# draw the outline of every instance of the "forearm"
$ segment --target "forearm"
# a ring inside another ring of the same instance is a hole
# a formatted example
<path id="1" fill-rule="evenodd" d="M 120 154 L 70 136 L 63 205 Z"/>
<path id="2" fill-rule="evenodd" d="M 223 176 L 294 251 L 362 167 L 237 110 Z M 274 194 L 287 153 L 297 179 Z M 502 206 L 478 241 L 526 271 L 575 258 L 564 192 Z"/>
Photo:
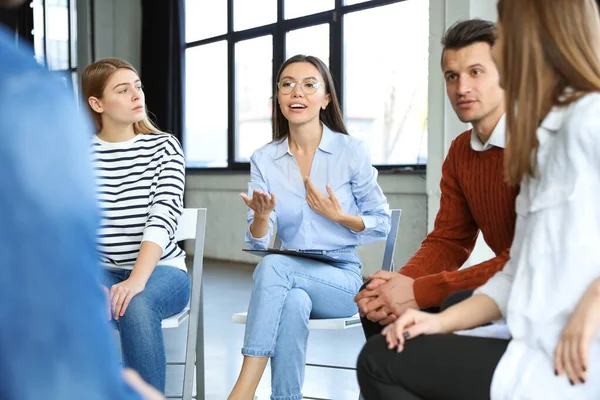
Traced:
<path id="1" fill-rule="evenodd" d="M 334 222 L 336 222 L 355 232 L 361 232 L 365 230 L 365 223 L 361 217 L 348 214 L 344 213 L 339 219 Z"/>
<path id="2" fill-rule="evenodd" d="M 129 279 L 138 280 L 144 284 L 147 282 L 161 257 L 163 252 L 161 247 L 156 243 L 149 241 L 142 241 L 139 254 Z"/>
<path id="3" fill-rule="evenodd" d="M 269 230 L 269 216 L 261 216 L 255 214 L 252 222 L 249 228 L 250 232 L 254 238 L 262 238 L 268 234 Z"/>
<path id="4" fill-rule="evenodd" d="M 502 316 L 499 308 L 495 302 L 489 296 L 482 294 L 477 294 L 449 308 L 445 311 L 439 314 L 441 321 L 443 333 L 449 333 L 461 330 L 470 329 L 500 319 Z"/>

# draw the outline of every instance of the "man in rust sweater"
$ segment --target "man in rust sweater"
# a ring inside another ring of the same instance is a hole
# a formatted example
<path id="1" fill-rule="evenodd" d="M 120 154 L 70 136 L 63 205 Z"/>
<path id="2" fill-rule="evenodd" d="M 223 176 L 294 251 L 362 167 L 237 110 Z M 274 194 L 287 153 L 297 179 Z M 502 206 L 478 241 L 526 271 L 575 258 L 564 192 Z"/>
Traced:
<path id="1" fill-rule="evenodd" d="M 450 294 L 461 291 L 462 299 L 471 293 L 463 291 L 474 289 L 486 282 L 492 275 L 503 267 L 508 258 L 514 231 L 515 219 L 514 202 L 519 188 L 505 184 L 503 169 L 505 130 L 503 93 L 499 81 L 499 74 L 491 55 L 491 48 L 495 41 L 494 24 L 488 21 L 476 19 L 459 22 L 448 29 L 443 39 L 442 68 L 446 84 L 446 91 L 454 110 L 461 121 L 471 123 L 473 128 L 459 135 L 452 143 L 442 168 L 440 209 L 436 217 L 434 229 L 425 239 L 418 250 L 399 273 L 378 271 L 356 297 L 366 337 L 380 332 L 383 326 L 393 321 L 407 308 L 438 309 Z M 472 252 L 480 231 L 496 257 L 479 264 L 459 270 Z"/>

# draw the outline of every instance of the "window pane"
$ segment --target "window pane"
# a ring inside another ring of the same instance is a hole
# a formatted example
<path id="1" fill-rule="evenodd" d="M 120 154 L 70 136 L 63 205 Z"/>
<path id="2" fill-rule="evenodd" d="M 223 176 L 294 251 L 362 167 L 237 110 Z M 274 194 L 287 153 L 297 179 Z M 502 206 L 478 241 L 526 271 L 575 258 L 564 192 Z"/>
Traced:
<path id="1" fill-rule="evenodd" d="M 32 3 L 33 8 L 34 28 L 34 47 L 35 57 L 38 63 L 43 64 L 45 63 L 44 44 L 44 19 L 43 0 L 34 0 Z"/>
<path id="2" fill-rule="evenodd" d="M 69 17 L 66 1 L 46 1 L 46 41 L 47 65 L 50 70 L 64 70 L 69 69 L 69 34 L 68 23 Z"/>
<path id="3" fill-rule="evenodd" d="M 234 30 L 238 31 L 274 23 L 277 19 L 277 0 L 234 0 Z"/>
<path id="4" fill-rule="evenodd" d="M 284 8 L 285 12 L 285 19 L 290 19 L 312 14 L 318 13 L 324 11 L 330 10 L 334 8 L 334 0 L 285 0 Z"/>
<path id="5" fill-rule="evenodd" d="M 71 68 L 77 68 L 77 0 L 70 0 L 71 20 L 71 41 L 70 45 L 71 57 Z"/>
<path id="6" fill-rule="evenodd" d="M 227 32 L 227 1 L 223 0 L 216 1 L 208 0 L 185 0 L 185 18 L 186 28 L 185 38 L 186 42 L 191 42 L 208 38 L 224 34 Z"/>
<path id="7" fill-rule="evenodd" d="M 227 167 L 227 139 L 228 107 L 227 84 L 227 41 L 221 41 L 212 44 L 190 48 L 186 50 L 185 124 L 184 151 L 188 167 Z"/>
<path id="8" fill-rule="evenodd" d="M 286 59 L 298 54 L 302 54 L 316 56 L 329 66 L 329 24 L 324 24 L 291 31 L 286 34 Z"/>
<path id="9" fill-rule="evenodd" d="M 236 108 L 236 140 L 235 159 L 239 162 L 248 161 L 254 150 L 269 142 L 272 134 L 271 115 L 272 109 L 271 105 L 272 89 L 272 62 L 273 56 L 272 35 L 261 37 L 236 43 L 235 52 Z"/>
<path id="10" fill-rule="evenodd" d="M 370 144 L 373 164 L 425 164 L 427 156 L 427 118 L 429 7 L 427 0 L 407 0 L 402 2 L 349 14 L 345 18 L 344 25 L 345 99 L 344 103 L 346 120 L 351 133 Z M 394 52 L 384 46 L 372 46 L 388 38 L 394 38 Z"/>

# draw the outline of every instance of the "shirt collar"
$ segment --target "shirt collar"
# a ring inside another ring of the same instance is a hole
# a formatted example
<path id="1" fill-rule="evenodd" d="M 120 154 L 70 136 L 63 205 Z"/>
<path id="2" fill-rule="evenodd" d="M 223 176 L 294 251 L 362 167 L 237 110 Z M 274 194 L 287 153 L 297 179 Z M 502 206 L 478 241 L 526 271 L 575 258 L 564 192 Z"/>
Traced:
<path id="1" fill-rule="evenodd" d="M 475 151 L 481 152 L 489 149 L 493 147 L 505 148 L 505 139 L 506 131 L 505 133 L 506 125 L 505 115 L 504 113 L 498 122 L 495 127 L 486 143 L 481 143 L 481 141 L 477 135 L 474 129 L 471 130 L 471 148 Z"/>
<path id="2" fill-rule="evenodd" d="M 321 124 L 323 130 L 321 140 L 319 144 L 318 149 L 330 154 L 334 152 L 335 145 L 334 141 L 336 133 L 330 130 L 325 124 Z M 276 160 L 282 157 L 286 154 L 291 154 L 289 147 L 288 136 L 286 138 L 278 142 L 274 157 Z"/>

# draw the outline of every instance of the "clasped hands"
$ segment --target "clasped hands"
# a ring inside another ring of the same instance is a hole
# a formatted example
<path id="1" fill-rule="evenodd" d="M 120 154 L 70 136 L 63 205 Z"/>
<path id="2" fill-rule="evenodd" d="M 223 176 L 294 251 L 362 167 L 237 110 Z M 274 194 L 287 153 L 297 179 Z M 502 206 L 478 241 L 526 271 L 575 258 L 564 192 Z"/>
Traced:
<path id="1" fill-rule="evenodd" d="M 306 193 L 306 201 L 313 210 L 324 217 L 334 222 L 339 222 L 343 219 L 344 213 L 340 203 L 337 197 L 333 191 L 330 185 L 326 185 L 328 196 L 320 192 L 311 181 L 309 177 L 305 177 L 304 182 Z M 261 190 L 255 189 L 252 194 L 251 198 L 244 193 L 240 193 L 240 196 L 244 201 L 248 207 L 252 209 L 257 216 L 267 218 L 274 209 L 276 205 L 276 200 L 274 192 L 270 194 Z"/>
<path id="2" fill-rule="evenodd" d="M 355 298 L 361 315 L 374 322 L 378 322 L 382 325 L 390 324 L 409 308 L 418 309 L 418 305 L 415 300 L 413 285 L 414 281 L 412 278 L 394 272 L 384 271 L 379 271 L 373 275 L 369 276 L 370 281 L 364 289 L 360 291 Z"/>

